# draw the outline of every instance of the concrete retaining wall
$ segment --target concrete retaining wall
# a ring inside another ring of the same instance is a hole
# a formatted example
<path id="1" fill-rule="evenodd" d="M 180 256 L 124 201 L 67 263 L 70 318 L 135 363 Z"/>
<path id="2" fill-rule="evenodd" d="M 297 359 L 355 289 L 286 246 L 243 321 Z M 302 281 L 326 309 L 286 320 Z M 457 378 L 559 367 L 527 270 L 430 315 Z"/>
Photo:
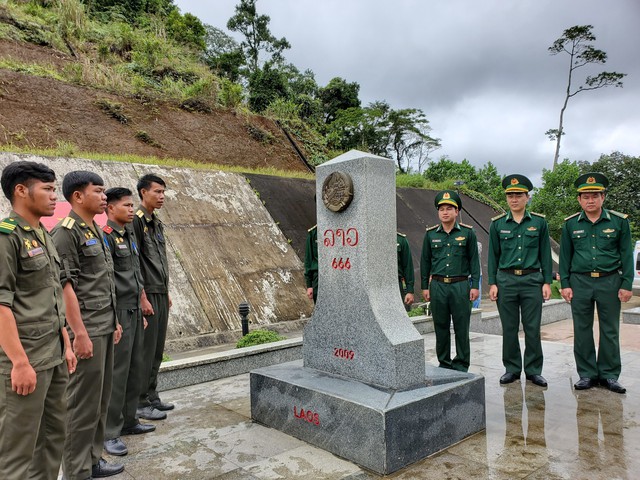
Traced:
<path id="1" fill-rule="evenodd" d="M 168 347 L 178 340 L 183 350 L 203 345 L 204 338 L 240 328 L 240 318 L 237 312 L 237 305 L 245 299 L 251 304 L 251 320 L 254 326 L 299 319 L 310 315 L 313 304 L 304 297 L 303 264 L 243 175 L 216 171 L 199 171 L 183 168 L 172 168 L 135 164 L 0 153 L 0 169 L 13 161 L 28 160 L 47 164 L 57 173 L 59 187 L 59 201 L 64 201 L 60 187 L 63 176 L 72 170 L 92 170 L 103 178 L 107 187 L 122 186 L 135 190 L 138 177 L 153 171 L 167 182 L 165 207 L 158 213 L 166 226 L 171 280 L 170 292 L 173 302 L 169 320 Z M 7 215 L 11 207 L 6 198 L 0 198 L 0 213 Z"/>

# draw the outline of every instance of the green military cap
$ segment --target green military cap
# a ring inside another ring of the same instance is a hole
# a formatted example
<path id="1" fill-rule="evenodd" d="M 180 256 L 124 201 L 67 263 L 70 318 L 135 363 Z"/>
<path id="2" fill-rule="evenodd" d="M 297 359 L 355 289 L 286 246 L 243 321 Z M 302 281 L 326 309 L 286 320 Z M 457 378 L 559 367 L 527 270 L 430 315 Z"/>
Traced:
<path id="1" fill-rule="evenodd" d="M 579 193 L 586 192 L 601 192 L 605 191 L 608 186 L 609 182 L 607 178 L 604 174 L 596 172 L 588 172 L 578 177 L 578 179 L 573 183 Z"/>
<path id="2" fill-rule="evenodd" d="M 459 209 L 462 207 L 462 203 L 460 197 L 455 191 L 451 190 L 444 190 L 437 193 L 434 201 L 436 209 L 441 205 L 446 204 L 451 205 Z"/>
<path id="3" fill-rule="evenodd" d="M 505 193 L 527 193 L 532 190 L 533 190 L 533 186 L 530 180 L 526 176 L 519 174 L 513 174 L 505 177 L 502 181 L 502 186 L 505 190 Z"/>

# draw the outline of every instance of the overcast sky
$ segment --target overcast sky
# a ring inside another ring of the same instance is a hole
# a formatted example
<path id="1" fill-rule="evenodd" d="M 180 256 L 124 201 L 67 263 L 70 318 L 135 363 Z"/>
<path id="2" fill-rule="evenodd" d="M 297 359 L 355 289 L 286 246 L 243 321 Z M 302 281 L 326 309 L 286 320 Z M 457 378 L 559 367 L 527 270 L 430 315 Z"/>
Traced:
<path id="1" fill-rule="evenodd" d="M 271 16 L 270 29 L 277 38 L 285 36 L 293 47 L 285 53 L 287 59 L 302 71 L 308 68 L 314 72 L 319 85 L 324 86 L 335 76 L 360 83 L 360 98 L 364 106 L 374 100 L 386 100 L 395 108 L 421 108 L 432 125 L 432 135 L 441 138 L 443 147 L 434 156 L 446 155 L 457 162 L 465 158 L 478 167 L 493 161 L 501 174 L 525 173 L 538 183 L 543 168 L 552 167 L 554 144 L 543 134 L 547 129 L 557 128 L 560 108 L 564 98 L 568 64 L 568 55 L 551 56 L 546 49 L 570 26 L 592 24 L 597 38 L 594 46 L 608 52 L 607 64 L 582 68 L 576 79 L 605 70 L 626 73 L 623 88 L 608 88 L 579 94 L 571 99 L 565 117 L 561 159 L 596 161 L 601 154 L 617 150 L 629 155 L 640 156 L 640 1 L 636 0 L 345 0 L 258 0 L 258 12 Z M 237 0 L 174 0 L 183 13 L 191 12 L 205 22 L 226 31 L 226 22 L 233 14 Z"/>

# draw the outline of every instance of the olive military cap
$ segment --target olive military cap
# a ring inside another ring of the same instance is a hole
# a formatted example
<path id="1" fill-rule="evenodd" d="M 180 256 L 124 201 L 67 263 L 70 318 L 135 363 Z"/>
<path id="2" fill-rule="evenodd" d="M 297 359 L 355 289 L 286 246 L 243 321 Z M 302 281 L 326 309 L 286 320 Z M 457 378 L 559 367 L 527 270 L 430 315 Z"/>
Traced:
<path id="1" fill-rule="evenodd" d="M 606 176 L 600 173 L 596 172 L 588 172 L 578 177 L 578 179 L 573 183 L 579 193 L 586 192 L 601 192 L 605 191 L 608 186 L 609 182 Z"/>
<path id="2" fill-rule="evenodd" d="M 455 191 L 451 190 L 445 190 L 438 192 L 434 202 L 436 209 L 441 205 L 451 205 L 455 207 L 459 210 L 462 206 L 461 200 L 459 196 Z"/>
<path id="3" fill-rule="evenodd" d="M 530 180 L 526 176 L 519 174 L 513 174 L 505 177 L 502 181 L 502 186 L 505 190 L 505 193 L 527 193 L 532 190 L 533 190 L 533 186 Z"/>

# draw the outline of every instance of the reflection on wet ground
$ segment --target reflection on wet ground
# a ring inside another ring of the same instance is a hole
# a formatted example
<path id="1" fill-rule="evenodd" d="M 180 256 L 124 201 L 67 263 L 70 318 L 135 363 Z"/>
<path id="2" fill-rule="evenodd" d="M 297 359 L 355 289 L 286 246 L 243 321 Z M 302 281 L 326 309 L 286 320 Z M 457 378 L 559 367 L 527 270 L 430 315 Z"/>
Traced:
<path id="1" fill-rule="evenodd" d="M 543 389 L 523 380 L 506 386 L 500 386 L 498 380 L 503 371 L 501 360 L 501 336 L 472 334 L 472 372 L 484 375 L 486 383 L 487 430 L 388 477 L 400 479 L 640 479 L 640 352 L 624 350 L 621 382 L 629 390 L 625 396 L 599 388 L 576 393 L 571 386 L 577 379 L 571 345 L 559 342 L 543 342 L 545 361 L 543 374 L 549 382 L 549 388 Z M 250 419 L 248 374 L 166 392 L 162 398 L 177 404 L 166 421 L 156 422 L 157 431 L 150 434 L 124 438 L 131 453 L 122 459 L 126 464 L 125 473 L 112 478 L 117 479 L 352 479 L 380 478 L 349 462 L 274 430 L 252 423 Z M 427 359 L 435 359 L 435 336 L 425 335 Z"/>

